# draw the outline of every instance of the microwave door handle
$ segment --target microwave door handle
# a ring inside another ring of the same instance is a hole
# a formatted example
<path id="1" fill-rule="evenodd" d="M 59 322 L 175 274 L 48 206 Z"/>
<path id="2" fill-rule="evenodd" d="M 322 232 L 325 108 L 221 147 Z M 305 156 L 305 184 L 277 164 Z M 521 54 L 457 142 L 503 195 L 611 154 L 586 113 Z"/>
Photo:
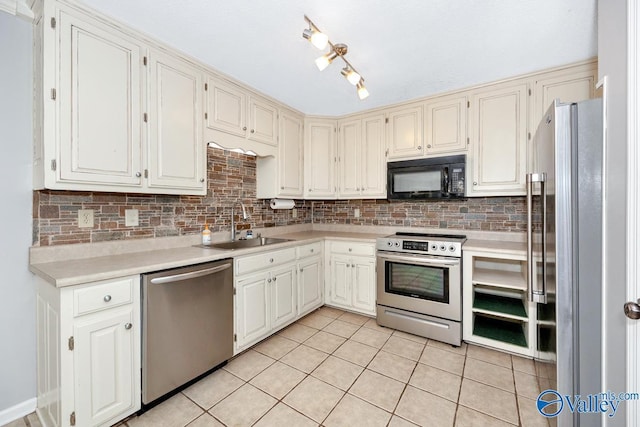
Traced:
<path id="1" fill-rule="evenodd" d="M 444 195 L 448 195 L 449 193 L 449 174 L 448 167 L 444 167 L 443 170 L 443 193 Z"/>

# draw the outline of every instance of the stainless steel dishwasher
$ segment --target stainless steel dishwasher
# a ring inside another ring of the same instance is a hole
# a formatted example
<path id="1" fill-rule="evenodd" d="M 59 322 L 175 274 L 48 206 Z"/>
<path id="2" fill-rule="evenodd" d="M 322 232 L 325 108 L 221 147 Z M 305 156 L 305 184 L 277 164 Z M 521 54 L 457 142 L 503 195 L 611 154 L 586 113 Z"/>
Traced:
<path id="1" fill-rule="evenodd" d="M 231 258 L 223 260 L 142 275 L 142 404 L 146 405 L 201 375 L 229 359 L 233 356 L 233 266 Z"/>

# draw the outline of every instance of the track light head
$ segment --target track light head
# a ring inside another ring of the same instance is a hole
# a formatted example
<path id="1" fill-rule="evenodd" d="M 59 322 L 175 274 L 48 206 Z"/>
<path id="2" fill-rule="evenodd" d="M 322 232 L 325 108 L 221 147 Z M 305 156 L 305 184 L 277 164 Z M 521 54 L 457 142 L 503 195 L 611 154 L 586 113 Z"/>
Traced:
<path id="1" fill-rule="evenodd" d="M 361 78 L 360 74 L 359 74 L 354 70 L 351 67 L 347 66 L 347 67 L 342 68 L 341 73 L 352 85 L 356 85 L 360 82 Z"/>
<path id="2" fill-rule="evenodd" d="M 315 60 L 315 63 L 319 70 L 322 71 L 328 67 L 338 55 L 333 49 L 332 51 L 320 57 Z"/>
<path id="3" fill-rule="evenodd" d="M 302 36 L 306 39 L 312 43 L 316 47 L 321 50 L 325 49 L 328 43 L 328 36 L 321 32 L 310 28 L 304 30 Z"/>
<path id="4" fill-rule="evenodd" d="M 369 96 L 369 92 L 368 91 L 364 85 L 364 80 L 360 79 L 356 86 L 357 88 L 357 92 L 360 100 L 362 100 L 368 97 Z"/>

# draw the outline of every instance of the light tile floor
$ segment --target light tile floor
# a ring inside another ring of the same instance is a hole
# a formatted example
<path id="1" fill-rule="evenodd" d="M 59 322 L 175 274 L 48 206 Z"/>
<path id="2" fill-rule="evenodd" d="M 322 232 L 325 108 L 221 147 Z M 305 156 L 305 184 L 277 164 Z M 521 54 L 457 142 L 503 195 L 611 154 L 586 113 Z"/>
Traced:
<path id="1" fill-rule="evenodd" d="M 485 426 L 549 426 L 546 419 L 537 414 L 534 402 L 542 387 L 548 385 L 549 369 L 531 360 L 467 344 L 458 347 L 378 326 L 374 319 L 328 307 L 322 307 L 236 357 L 224 367 L 140 416 L 131 418 L 118 425 L 125 427 L 140 427 L 287 426 L 435 426 L 478 427 Z M 39 426 L 36 417 L 32 414 L 7 426 L 13 427 Z"/>

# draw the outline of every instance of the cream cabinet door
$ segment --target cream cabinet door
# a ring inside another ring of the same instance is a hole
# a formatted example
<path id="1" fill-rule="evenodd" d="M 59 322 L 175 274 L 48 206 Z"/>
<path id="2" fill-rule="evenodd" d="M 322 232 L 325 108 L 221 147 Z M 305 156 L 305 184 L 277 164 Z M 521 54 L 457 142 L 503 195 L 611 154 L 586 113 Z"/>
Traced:
<path id="1" fill-rule="evenodd" d="M 328 300 L 330 304 L 336 305 L 349 308 L 352 302 L 352 275 L 351 260 L 349 257 L 338 255 L 330 255 L 329 278 L 328 284 L 329 290 Z"/>
<path id="2" fill-rule="evenodd" d="M 137 187 L 142 185 L 142 133 L 144 70 L 142 63 L 145 51 L 142 45 L 120 33 L 88 17 L 61 10 L 58 30 L 59 44 L 59 86 L 56 91 L 59 102 L 58 109 L 58 126 L 59 164 L 51 167 L 59 172 L 57 179 L 63 182 L 73 182 L 111 186 Z"/>
<path id="3" fill-rule="evenodd" d="M 531 116 L 531 132 L 534 133 L 544 114 L 556 98 L 563 102 L 577 102 L 589 99 L 595 97 L 595 89 L 597 70 L 594 64 L 589 64 L 582 66 L 544 74 L 536 79 L 533 91 L 534 101 L 534 105 Z"/>
<path id="4" fill-rule="evenodd" d="M 371 314 L 375 313 L 376 290 L 375 281 L 375 260 L 372 258 L 358 257 L 354 257 L 351 262 L 353 290 L 352 301 L 352 306 L 358 310 L 368 312 Z"/>
<path id="5" fill-rule="evenodd" d="M 466 151 L 467 147 L 467 100 L 466 96 L 454 96 L 450 97 L 436 98 L 425 103 L 425 151 L 427 155 L 438 155 L 455 152 Z"/>
<path id="6" fill-rule="evenodd" d="M 360 157 L 360 178 L 361 196 L 364 198 L 386 198 L 386 172 L 385 149 L 385 123 L 383 113 L 362 118 L 362 132 Z"/>
<path id="7" fill-rule="evenodd" d="M 387 160 L 395 160 L 420 157 L 423 155 L 423 115 L 422 106 L 414 106 L 395 109 L 388 113 L 387 120 L 388 120 L 387 133 L 388 153 Z"/>
<path id="8" fill-rule="evenodd" d="M 207 109 L 206 127 L 214 130 L 221 130 L 231 134 L 237 135 L 242 137 L 246 136 L 247 127 L 246 110 L 247 96 L 241 88 L 228 82 L 208 77 L 207 80 L 207 99 L 206 101 Z"/>
<path id="9" fill-rule="evenodd" d="M 131 304 L 124 307 L 107 310 L 95 315 L 83 316 L 74 322 L 74 361 L 76 426 L 95 426 L 100 425 L 133 407 L 134 401 L 134 377 L 140 373 L 135 371 L 134 350 L 134 328 L 140 328 L 133 321 L 133 308 Z"/>
<path id="10" fill-rule="evenodd" d="M 236 349 L 241 349 L 246 345 L 254 342 L 270 332 L 269 293 L 268 273 L 260 273 L 237 281 L 236 286 L 235 307 L 236 325 L 235 323 L 236 335 Z"/>
<path id="11" fill-rule="evenodd" d="M 283 111 L 280 116 L 279 158 L 278 169 L 280 189 L 277 193 L 279 196 L 292 197 L 303 197 L 303 121 L 302 117 Z"/>
<path id="12" fill-rule="evenodd" d="M 361 193 L 361 169 L 362 165 L 361 152 L 361 131 L 362 123 L 360 119 L 343 121 L 339 123 L 338 150 L 338 198 L 358 198 Z"/>
<path id="13" fill-rule="evenodd" d="M 296 318 L 297 314 L 296 303 L 296 268 L 294 264 L 271 272 L 267 281 L 271 289 L 270 293 L 272 318 L 271 319 L 271 329 L 277 328 L 288 323 Z"/>
<path id="14" fill-rule="evenodd" d="M 522 195 L 525 191 L 525 183 L 527 148 L 527 95 L 528 87 L 526 82 L 516 81 L 471 93 L 470 124 L 470 133 L 473 146 L 473 156 L 467 163 L 467 196 Z"/>
<path id="15" fill-rule="evenodd" d="M 247 131 L 248 138 L 255 141 L 265 143 L 274 146 L 278 146 L 278 109 L 273 105 L 264 100 L 254 97 L 250 97 L 248 107 L 249 125 Z"/>
<path id="16" fill-rule="evenodd" d="M 150 68 L 149 159 L 149 177 L 148 184 L 149 188 L 168 189 L 179 189 L 184 194 L 186 189 L 193 190 L 193 194 L 206 194 L 206 154 L 202 136 L 202 85 L 203 75 L 200 70 L 182 60 L 155 51 L 150 54 Z"/>
<path id="17" fill-rule="evenodd" d="M 298 267 L 298 315 L 301 316 L 321 306 L 323 302 L 323 296 L 322 289 L 323 285 L 322 262 L 320 257 L 313 257 L 299 262 Z"/>
<path id="18" fill-rule="evenodd" d="M 307 199 L 334 199 L 336 195 L 335 164 L 336 156 L 336 122 L 333 120 L 309 120 L 305 122 L 305 153 L 304 157 L 305 173 L 305 192 L 304 197 Z"/>

